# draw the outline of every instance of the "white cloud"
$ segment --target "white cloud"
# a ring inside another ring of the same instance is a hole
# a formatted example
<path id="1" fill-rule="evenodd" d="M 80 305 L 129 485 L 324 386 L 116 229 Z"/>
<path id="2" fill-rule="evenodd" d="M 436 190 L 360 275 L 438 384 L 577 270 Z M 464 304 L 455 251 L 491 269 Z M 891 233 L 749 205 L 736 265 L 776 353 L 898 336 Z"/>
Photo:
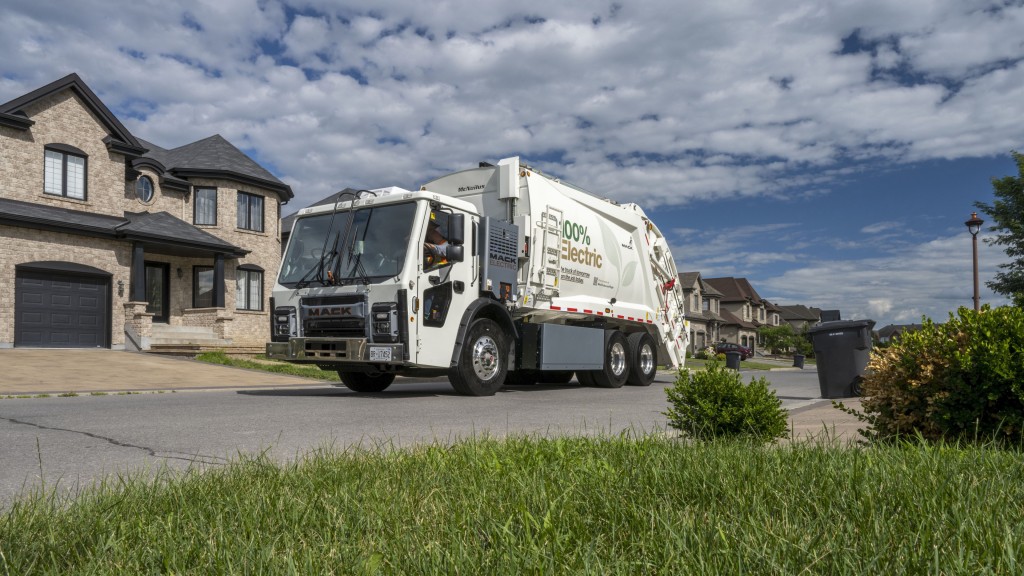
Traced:
<path id="1" fill-rule="evenodd" d="M 1024 8 L 1018 2 L 999 6 L 954 0 L 860 0 L 838 3 L 787 1 L 594 3 L 577 0 L 501 2 L 379 0 L 370 10 L 357 2 L 253 0 L 109 3 L 52 3 L 16 0 L 0 4 L 4 33 L 0 38 L 0 101 L 16 97 L 75 70 L 138 136 L 172 147 L 218 132 L 252 153 L 295 189 L 295 208 L 344 187 L 416 186 L 440 173 L 513 154 L 601 195 L 640 203 L 649 210 L 726 199 L 814 199 L 859 170 L 878 171 L 909 162 L 1002 155 L 1024 142 L 1024 44 L 1019 40 Z M 775 276 L 765 291 L 813 302 L 812 294 L 847 296 L 860 314 L 915 315 L 963 300 L 956 265 L 925 244 L 914 254 L 913 237 L 894 239 L 882 221 L 856 224 L 865 237 L 823 239 L 784 228 L 759 234 L 793 234 L 784 244 L 764 246 L 750 230 L 729 230 L 680 245 L 680 253 L 708 255 L 691 261 L 709 275 L 744 274 L 768 262 L 791 262 L 790 271 Z M 807 262 L 812 248 L 840 242 L 848 255 L 866 249 L 882 250 L 881 257 Z M 851 37 L 861 40 L 860 53 L 838 54 Z M 942 267 L 919 263 L 924 257 L 945 262 Z M 859 293 L 853 287 L 875 287 L 873 296 Z M 997 262 L 999 254 L 987 249 L 985 262 Z M 839 274 L 850 274 L 842 289 L 835 286 Z"/>

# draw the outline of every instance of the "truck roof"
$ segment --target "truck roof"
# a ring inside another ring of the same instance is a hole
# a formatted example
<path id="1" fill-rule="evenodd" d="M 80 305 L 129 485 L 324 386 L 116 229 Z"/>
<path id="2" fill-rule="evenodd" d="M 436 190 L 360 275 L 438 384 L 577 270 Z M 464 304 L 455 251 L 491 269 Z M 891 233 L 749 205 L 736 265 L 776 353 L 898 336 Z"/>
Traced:
<path id="1" fill-rule="evenodd" d="M 467 201 L 449 196 L 427 191 L 411 191 L 398 187 L 391 187 L 362 191 L 358 199 L 347 199 L 337 203 L 330 203 L 303 208 L 296 213 L 296 217 L 301 217 L 331 212 L 335 210 L 346 210 L 376 205 L 381 205 L 420 200 L 435 201 L 474 215 L 479 215 L 478 211 L 474 205 Z"/>

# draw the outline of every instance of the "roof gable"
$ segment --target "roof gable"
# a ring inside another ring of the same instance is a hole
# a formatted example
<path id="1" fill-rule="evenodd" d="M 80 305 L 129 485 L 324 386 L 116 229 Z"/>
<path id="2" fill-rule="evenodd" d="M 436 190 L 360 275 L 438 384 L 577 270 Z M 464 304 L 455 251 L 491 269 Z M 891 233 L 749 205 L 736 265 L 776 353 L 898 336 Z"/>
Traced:
<path id="1" fill-rule="evenodd" d="M 7 125 L 21 129 L 28 129 L 32 123 L 23 110 L 35 102 L 65 90 L 71 90 L 87 108 L 96 115 L 110 136 L 104 140 L 108 147 L 114 151 L 129 156 L 137 156 L 147 151 L 143 146 L 114 115 L 77 74 L 73 73 L 29 93 L 0 105 L 0 119 Z M 20 122 L 21 126 L 17 126 L 19 117 L 23 117 L 27 120 Z"/>
<path id="2" fill-rule="evenodd" d="M 172 149 L 166 149 L 143 141 L 149 150 L 145 155 L 134 162 L 134 166 L 157 163 L 156 167 L 183 178 L 192 177 L 227 177 L 244 183 L 268 188 L 278 193 L 286 200 L 294 197 L 291 188 L 276 177 L 219 134 Z"/>

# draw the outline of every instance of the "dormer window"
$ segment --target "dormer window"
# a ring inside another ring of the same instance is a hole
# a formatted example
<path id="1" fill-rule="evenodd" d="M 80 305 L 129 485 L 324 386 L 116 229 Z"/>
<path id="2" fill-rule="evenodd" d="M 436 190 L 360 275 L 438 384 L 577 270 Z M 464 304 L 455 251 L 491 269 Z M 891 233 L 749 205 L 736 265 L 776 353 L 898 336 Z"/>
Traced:
<path id="1" fill-rule="evenodd" d="M 87 154 L 78 148 L 63 144 L 50 144 L 45 147 L 44 154 L 44 193 L 57 196 L 85 200 L 87 191 Z"/>
<path id="2" fill-rule="evenodd" d="M 152 180 L 147 176 L 141 176 L 136 180 L 135 191 L 136 196 L 142 203 L 148 203 L 153 200 L 154 189 Z"/>

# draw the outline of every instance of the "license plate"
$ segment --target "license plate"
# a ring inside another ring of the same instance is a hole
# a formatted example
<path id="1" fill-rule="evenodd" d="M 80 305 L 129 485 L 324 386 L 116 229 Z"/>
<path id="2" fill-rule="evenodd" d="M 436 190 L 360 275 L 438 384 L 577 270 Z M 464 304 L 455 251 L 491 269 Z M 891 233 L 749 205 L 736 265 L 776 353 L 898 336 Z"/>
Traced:
<path id="1" fill-rule="evenodd" d="M 369 347 L 369 360 L 377 362 L 387 362 L 392 360 L 392 347 Z"/>

